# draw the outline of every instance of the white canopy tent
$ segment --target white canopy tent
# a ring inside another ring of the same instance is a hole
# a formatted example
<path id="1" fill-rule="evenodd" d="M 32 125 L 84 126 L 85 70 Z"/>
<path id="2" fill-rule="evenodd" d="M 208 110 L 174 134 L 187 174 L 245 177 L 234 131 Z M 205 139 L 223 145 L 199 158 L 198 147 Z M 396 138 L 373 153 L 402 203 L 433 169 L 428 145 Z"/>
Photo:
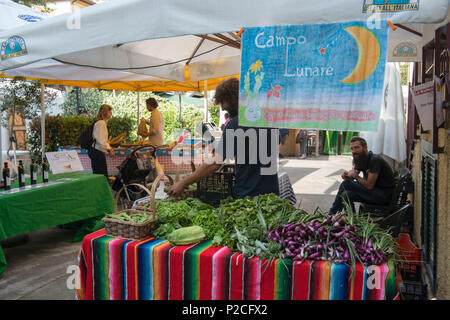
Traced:
<path id="1" fill-rule="evenodd" d="M 26 6 L 21 5 L 9 0 L 0 0 L 0 12 L 1 16 L 0 23 L 0 31 L 2 31 L 13 28 L 29 24 L 30 23 L 37 22 L 47 18 L 46 15 L 38 11 L 36 11 Z"/>
<path id="2" fill-rule="evenodd" d="M 387 20 L 398 26 L 397 31 L 390 31 L 389 42 L 394 44 L 398 41 L 413 40 L 420 43 L 423 30 L 430 24 L 440 23 L 448 17 L 449 0 L 431 0 L 411 1 L 413 10 L 399 10 L 395 7 L 387 7 L 388 11 L 377 13 L 370 12 L 370 6 L 384 1 L 370 0 L 352 0 L 336 1 L 319 4 L 313 0 L 247 1 L 230 0 L 225 2 L 216 0 L 205 5 L 204 0 L 192 0 L 187 2 L 182 0 L 113 0 L 82 9 L 74 13 L 49 18 L 30 25 L 24 25 L 8 30 L 0 30 L 0 42 L 4 48 L 15 35 L 23 39 L 24 50 L 13 56 L 4 56 L 0 61 L 0 69 L 6 77 L 18 75 L 46 79 L 86 80 L 71 68 L 95 68 L 91 76 L 105 79 L 105 72 L 118 72 L 128 79 L 135 77 L 138 81 L 147 76 L 188 83 L 220 77 L 240 74 L 240 40 L 235 33 L 242 28 L 253 26 L 325 23 L 364 20 L 375 27 L 383 21 Z"/>
<path id="3" fill-rule="evenodd" d="M 102 89 L 112 89 L 138 92 L 138 97 L 137 101 L 138 107 L 138 119 L 139 117 L 139 91 L 201 91 L 205 88 L 204 81 L 194 83 L 187 81 L 182 82 L 173 81 L 149 75 L 143 75 L 136 71 L 133 73 L 111 69 L 103 69 L 79 66 L 59 62 L 53 59 L 45 59 L 30 64 L 3 72 L 0 76 L 5 77 L 23 77 L 27 79 L 40 81 L 44 91 L 44 84 L 55 84 L 72 86 L 88 87 Z M 26 6 L 18 4 L 10 0 L 0 0 L 0 32 L 8 32 L 22 26 L 30 25 L 37 26 L 39 22 L 52 18 L 42 13 L 34 10 Z M 210 79 L 210 87 L 214 88 L 223 78 Z M 45 117 L 42 117 L 42 132 L 45 132 Z M 45 115 L 45 103 L 42 99 L 42 115 Z M 0 132 L 0 150 L 3 150 L 2 141 L 2 132 Z M 10 49 L 5 44 L 2 54 L 5 54 L 5 50 Z M 7 136 L 6 129 L 3 129 L 3 138 Z M 203 42 L 207 43 L 212 41 L 203 39 Z M 42 138 L 42 147 L 44 148 L 45 142 Z M 3 152 L 0 156 L 3 159 Z"/>
<path id="4" fill-rule="evenodd" d="M 190 81 L 196 81 L 239 73 L 239 43 L 234 33 L 242 28 L 253 26 L 325 23 L 358 20 L 366 20 L 375 26 L 381 20 L 388 20 L 395 24 L 405 24 L 413 30 L 414 24 L 437 23 L 445 19 L 447 15 L 449 4 L 448 0 L 425 0 L 417 1 L 417 10 L 375 13 L 363 12 L 366 4 L 376 3 L 375 0 L 359 0 L 329 1 L 321 5 L 312 0 L 246 1 L 237 0 L 221 1 L 210 1 L 207 6 L 203 0 L 169 0 L 165 1 L 151 0 L 113 0 L 84 8 L 74 13 L 49 18 L 32 25 L 26 25 L 10 30 L 0 31 L 0 41 L 5 45 L 12 36 L 22 37 L 27 53 L 0 60 L 0 70 L 6 70 L 53 57 L 58 61 L 74 65 L 133 72 L 182 82 L 186 80 L 184 66 L 188 64 Z"/>
<path id="5" fill-rule="evenodd" d="M 175 81 L 167 81 L 167 79 L 151 75 L 145 75 L 136 70 L 132 73 L 119 70 L 117 68 L 103 69 L 91 67 L 83 67 L 59 62 L 53 59 L 45 59 L 1 73 L 5 77 L 24 77 L 30 79 L 37 79 L 41 80 L 45 83 L 74 85 L 76 81 L 80 81 L 79 86 L 112 89 L 138 91 L 159 91 L 166 86 L 169 90 L 174 88 Z M 40 12 L 23 5 L 20 5 L 10 0 L 0 0 L 0 33 L 9 33 L 16 34 L 16 29 L 25 26 L 36 28 L 40 25 L 39 22 L 52 18 Z M 185 83 L 185 87 L 175 87 L 179 91 L 193 91 L 204 89 L 199 84 Z M 12 42 L 8 43 L 0 41 L 3 46 L 2 55 L 5 55 L 11 44 L 17 48 L 17 43 Z M 5 60 L 3 56 L 1 60 Z"/>

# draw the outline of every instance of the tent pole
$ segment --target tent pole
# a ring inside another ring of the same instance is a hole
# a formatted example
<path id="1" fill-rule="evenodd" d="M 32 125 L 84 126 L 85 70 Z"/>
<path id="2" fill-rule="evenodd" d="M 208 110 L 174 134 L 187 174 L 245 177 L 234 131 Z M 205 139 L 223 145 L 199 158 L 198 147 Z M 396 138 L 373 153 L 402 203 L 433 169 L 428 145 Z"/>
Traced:
<path id="1" fill-rule="evenodd" d="M 3 166 L 3 149 L 2 138 L 3 140 L 2 134 L 3 128 L 2 123 L 3 115 L 3 111 L 0 111 L 0 167 Z"/>
<path id="2" fill-rule="evenodd" d="M 178 93 L 179 97 L 179 121 L 181 125 L 181 128 L 184 129 L 182 123 L 182 103 L 181 92 Z"/>
<path id="3" fill-rule="evenodd" d="M 205 115 L 204 120 L 205 118 L 205 123 L 209 122 L 208 121 L 208 91 L 207 80 L 204 80 L 204 107 Z"/>
<path id="4" fill-rule="evenodd" d="M 42 107 L 41 124 L 41 146 L 42 152 L 41 159 L 42 163 L 44 162 L 45 152 L 45 87 L 44 83 L 41 82 L 41 103 Z"/>
<path id="5" fill-rule="evenodd" d="M 316 129 L 315 144 L 315 156 L 318 157 L 319 157 L 319 147 L 320 139 L 319 134 L 320 136 L 319 132 L 321 131 L 317 130 Z"/>
<path id="6" fill-rule="evenodd" d="M 140 93 L 141 92 L 137 91 L 137 124 L 139 127 L 140 117 Z"/>

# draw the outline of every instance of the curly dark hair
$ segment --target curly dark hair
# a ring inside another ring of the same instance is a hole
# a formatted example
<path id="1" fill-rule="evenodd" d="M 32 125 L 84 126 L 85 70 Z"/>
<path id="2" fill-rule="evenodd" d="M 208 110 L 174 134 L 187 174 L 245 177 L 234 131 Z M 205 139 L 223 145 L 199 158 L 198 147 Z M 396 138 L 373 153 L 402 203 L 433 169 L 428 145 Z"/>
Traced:
<path id="1" fill-rule="evenodd" d="M 146 104 L 151 106 L 152 107 L 157 108 L 158 106 L 157 100 L 155 98 L 149 97 L 151 98 L 146 99 Z"/>
<path id="2" fill-rule="evenodd" d="M 214 100 L 216 104 L 220 104 L 222 107 L 222 109 L 228 112 L 231 118 L 232 118 L 238 115 L 239 88 L 239 80 L 236 78 L 231 78 L 221 82 L 217 87 L 215 93 Z"/>

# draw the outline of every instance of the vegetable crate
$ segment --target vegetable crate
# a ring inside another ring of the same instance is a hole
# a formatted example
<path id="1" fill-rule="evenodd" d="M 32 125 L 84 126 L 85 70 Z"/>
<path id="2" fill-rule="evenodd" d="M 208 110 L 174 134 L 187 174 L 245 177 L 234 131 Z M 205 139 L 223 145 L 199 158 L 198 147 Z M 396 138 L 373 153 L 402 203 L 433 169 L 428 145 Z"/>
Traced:
<path id="1" fill-rule="evenodd" d="M 104 224 L 105 222 L 106 235 L 111 236 L 118 237 L 131 240 L 141 240 L 150 236 L 155 229 L 157 228 L 158 222 L 156 215 L 157 214 L 153 214 L 153 219 L 148 220 L 142 223 L 136 223 L 128 221 L 117 220 L 113 218 L 103 218 Z M 114 216 L 124 212 L 130 215 L 140 213 L 148 214 L 148 212 L 141 211 L 128 209 L 129 210 L 120 211 L 113 215 Z"/>
<path id="2" fill-rule="evenodd" d="M 209 176 L 198 181 L 197 184 L 197 197 L 204 202 L 216 207 L 220 206 L 220 201 L 229 197 L 233 197 L 235 183 L 234 166 L 228 165 L 224 165 L 219 171 L 215 172 Z"/>
<path id="3" fill-rule="evenodd" d="M 421 262 L 422 251 L 419 247 L 418 249 L 411 240 L 409 234 L 404 233 L 400 233 L 400 234 L 397 240 L 398 250 L 397 248 L 397 253 L 400 257 L 401 262 L 398 263 L 398 267 L 402 276 L 405 281 L 420 281 L 422 272 L 422 260 Z"/>
<path id="4" fill-rule="evenodd" d="M 422 274 L 421 276 L 421 280 L 419 281 L 409 281 L 405 280 L 399 284 L 401 294 L 405 300 L 426 300 L 427 298 L 427 284 L 424 282 Z"/>

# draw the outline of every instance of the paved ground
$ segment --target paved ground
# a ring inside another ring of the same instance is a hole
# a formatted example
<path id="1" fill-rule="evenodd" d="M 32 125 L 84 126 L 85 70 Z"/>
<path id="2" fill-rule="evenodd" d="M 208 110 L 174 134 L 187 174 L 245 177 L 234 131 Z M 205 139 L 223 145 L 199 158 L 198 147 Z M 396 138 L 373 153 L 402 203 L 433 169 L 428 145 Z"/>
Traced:
<path id="1" fill-rule="evenodd" d="M 76 243 L 71 242 L 73 231 L 65 230 L 56 227 L 29 233 L 29 241 L 22 245 L 3 249 L 6 257 L 7 267 L 0 279 L 0 300 L 71 300 L 75 298 L 75 291 L 72 287 L 74 282 L 73 278 L 74 273 L 72 268 L 77 265 L 77 256 L 80 246 L 80 242 Z M 351 167 L 351 156 L 321 156 L 300 160 L 292 158 L 281 159 L 279 170 L 288 173 L 291 182 L 298 201 L 306 211 L 313 211 L 318 207 L 327 212 L 335 196 L 340 182 L 340 175 L 343 170 Z"/>

